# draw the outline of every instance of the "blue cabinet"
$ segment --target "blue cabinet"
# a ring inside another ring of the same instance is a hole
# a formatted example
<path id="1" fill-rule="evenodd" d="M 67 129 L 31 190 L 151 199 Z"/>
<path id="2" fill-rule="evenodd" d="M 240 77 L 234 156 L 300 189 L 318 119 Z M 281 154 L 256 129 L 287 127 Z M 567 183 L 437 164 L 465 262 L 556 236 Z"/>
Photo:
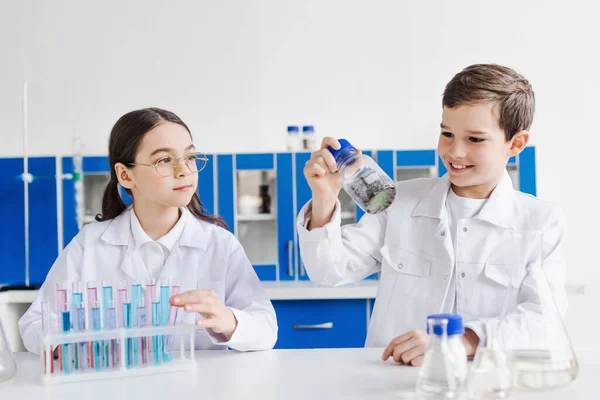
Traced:
<path id="1" fill-rule="evenodd" d="M 44 280 L 51 266 L 58 254 L 58 239 L 56 181 L 56 159 L 52 157 L 31 157 L 28 163 L 28 171 L 35 178 L 28 184 L 29 218 L 29 284 L 34 285 L 40 285 Z M 22 285 L 26 283 L 27 275 L 25 266 L 26 262 L 25 229 L 25 191 L 22 177 L 24 167 L 22 158 L 5 158 L 0 160 L 0 207 L 3 222 L 0 228 L 0 254 L 2 254 L 2 267 L 0 267 L 0 284 L 15 285 Z"/>
<path id="2" fill-rule="evenodd" d="M 366 339 L 369 314 L 368 309 L 370 305 L 368 299 L 342 299 L 338 300 L 280 300 L 272 301 L 277 315 L 279 330 L 278 340 L 275 347 L 279 349 L 300 348 L 340 348 L 363 347 Z"/>
<path id="3" fill-rule="evenodd" d="M 236 154 L 207 155 L 209 159 L 207 167 L 199 173 L 198 194 L 207 213 L 220 215 L 243 244 L 261 280 L 307 280 L 300 255 L 295 222 L 298 211 L 311 197 L 311 192 L 303 174 L 304 165 L 311 155 L 307 152 L 294 153 Z M 71 157 L 30 157 L 29 168 L 35 179 L 29 186 L 30 198 L 30 279 L 32 283 L 42 283 L 58 252 L 58 228 L 57 206 L 62 210 L 62 242 L 65 247 L 78 232 L 75 210 L 75 192 L 73 180 L 61 178 L 62 205 L 57 198 L 56 164 L 58 159 L 63 174 L 73 173 L 73 161 Z M 0 283 L 15 284 L 25 282 L 24 207 L 24 189 L 20 176 L 23 172 L 23 158 L 0 158 L 0 202 L 4 220 L 0 233 L 0 250 L 5 256 L 4 264 L 17 267 L 0 268 Z M 374 150 L 364 152 L 373 157 L 386 173 L 397 180 L 443 175 L 446 171 L 435 150 Z M 83 173 L 86 222 L 91 222 L 96 214 L 100 212 L 104 188 L 109 179 L 109 164 L 106 156 L 83 157 Z M 510 159 L 507 168 L 516 188 L 526 193 L 536 195 L 535 147 L 528 147 L 518 156 Z M 364 213 L 342 192 L 339 197 L 342 204 L 342 224 L 355 223 Z M 264 190 L 270 200 L 270 210 L 266 213 L 255 212 L 260 190 Z M 122 191 L 122 197 L 127 204 L 132 200 Z"/>

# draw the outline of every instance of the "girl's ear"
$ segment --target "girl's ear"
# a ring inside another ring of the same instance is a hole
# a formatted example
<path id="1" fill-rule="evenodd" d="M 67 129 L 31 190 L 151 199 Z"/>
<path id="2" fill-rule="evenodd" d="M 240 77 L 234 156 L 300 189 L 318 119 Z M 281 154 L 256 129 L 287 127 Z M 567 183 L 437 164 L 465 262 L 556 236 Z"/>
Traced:
<path id="1" fill-rule="evenodd" d="M 115 163 L 115 173 L 120 185 L 124 188 L 130 190 L 134 188 L 135 184 L 131 178 L 129 169 L 122 163 Z"/>
<path id="2" fill-rule="evenodd" d="M 512 157 L 518 155 L 526 146 L 529 140 L 529 132 L 525 130 L 521 130 L 515 134 L 511 140 L 508 156 Z"/>

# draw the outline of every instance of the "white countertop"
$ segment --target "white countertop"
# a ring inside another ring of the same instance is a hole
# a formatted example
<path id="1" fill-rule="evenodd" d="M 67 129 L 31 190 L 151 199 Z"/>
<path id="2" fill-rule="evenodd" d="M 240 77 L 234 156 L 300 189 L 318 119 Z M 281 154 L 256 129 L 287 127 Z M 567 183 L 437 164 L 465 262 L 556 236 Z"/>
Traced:
<path id="1" fill-rule="evenodd" d="M 255 399 L 266 400 L 325 399 L 330 400 L 369 399 L 401 399 L 416 398 L 413 390 L 419 369 L 380 360 L 382 349 L 324 349 L 320 350 L 277 350 L 249 353 L 240 353 L 232 351 L 200 351 L 196 353 L 197 367 L 194 371 L 137 377 L 42 386 L 39 382 L 40 362 L 38 357 L 27 353 L 15 353 L 18 366 L 18 373 L 13 379 L 0 384 L 0 399 L 60 399 L 83 398 L 93 400 L 143 399 L 147 400 L 188 399 Z M 597 378 L 600 374 L 600 362 L 590 358 L 587 362 L 582 362 L 579 377 L 567 387 L 554 391 L 535 393 L 513 393 L 512 399 L 574 400 L 598 398 Z"/>

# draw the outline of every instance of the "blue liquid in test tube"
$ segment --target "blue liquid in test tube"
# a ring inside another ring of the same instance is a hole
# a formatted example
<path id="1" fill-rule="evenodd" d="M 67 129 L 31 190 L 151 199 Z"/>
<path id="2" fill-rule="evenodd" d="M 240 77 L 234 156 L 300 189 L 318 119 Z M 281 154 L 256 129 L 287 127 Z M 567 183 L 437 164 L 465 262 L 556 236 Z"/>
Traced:
<path id="1" fill-rule="evenodd" d="M 109 303 L 113 301 L 113 290 L 112 286 L 110 282 L 103 282 L 102 297 L 103 312 L 104 316 L 103 320 L 104 322 L 103 326 L 105 329 L 108 328 L 108 321 L 107 310 Z M 104 351 L 103 349 L 104 357 L 104 363 L 105 367 L 110 368 L 109 357 L 109 341 L 104 341 Z"/>
<path id="2" fill-rule="evenodd" d="M 107 364 L 109 368 L 117 368 L 119 365 L 119 350 L 117 344 L 117 339 L 111 339 L 108 341 L 108 362 Z M 107 329 L 117 329 L 117 319 L 115 305 L 115 301 L 109 301 L 107 304 Z"/>
<path id="3" fill-rule="evenodd" d="M 142 289 L 141 284 L 132 284 L 132 297 L 131 320 L 130 327 L 137 327 L 137 305 L 142 297 Z M 138 343 L 137 339 L 132 341 L 133 351 L 133 357 L 132 361 L 134 366 L 138 366 Z"/>
<path id="4" fill-rule="evenodd" d="M 69 375 L 72 371 L 72 367 L 71 346 L 70 344 L 62 344 L 62 368 L 64 373 Z M 70 311 L 61 311 L 61 322 L 62 332 L 69 332 L 71 328 L 70 319 Z"/>
<path id="5" fill-rule="evenodd" d="M 74 316 L 75 319 L 74 324 L 74 330 L 79 331 L 85 331 L 85 309 L 81 300 L 79 303 L 75 303 L 75 307 Z M 84 371 L 87 370 L 88 362 L 87 347 L 85 342 L 81 342 L 76 344 L 77 354 L 76 361 L 76 365 L 78 365 L 80 370 Z"/>
<path id="6" fill-rule="evenodd" d="M 122 303 L 122 315 L 123 319 L 122 323 L 124 328 L 130 328 L 131 314 L 131 304 L 128 300 Z M 125 347 L 124 351 L 125 355 L 125 364 L 128 369 L 132 366 L 132 338 L 127 338 L 123 344 Z"/>
<path id="7" fill-rule="evenodd" d="M 93 341 L 93 359 L 94 368 L 97 372 L 103 368 L 103 346 L 102 341 Z M 92 317 L 92 326 L 94 331 L 98 331 L 101 330 L 101 319 L 100 308 L 98 302 L 92 305 L 91 313 Z"/>
<path id="8" fill-rule="evenodd" d="M 160 289 L 160 325 L 164 326 L 168 325 L 169 321 L 169 312 L 170 306 L 169 302 L 170 292 L 170 279 L 162 279 Z M 162 346 L 160 348 L 161 350 L 159 354 L 163 359 L 164 362 L 169 361 L 169 355 Z M 162 335 L 162 343 L 166 343 L 166 336 Z"/>
<path id="9" fill-rule="evenodd" d="M 73 331 L 80 331 L 79 327 L 77 309 L 78 307 L 82 308 L 83 299 L 82 292 L 82 286 L 81 282 L 72 282 L 72 302 L 71 311 L 73 322 Z M 74 370 L 84 369 L 84 366 L 82 364 L 81 347 L 81 343 L 73 344 L 74 362 Z M 85 362 L 86 358 L 83 358 L 84 362 Z M 85 330 L 85 327 L 80 330 Z M 84 322 L 85 325 L 85 319 Z"/>
<path id="10" fill-rule="evenodd" d="M 162 350 L 161 342 L 162 336 L 158 335 L 152 336 L 152 359 L 154 365 L 160 365 L 162 362 L 161 352 Z M 159 302 L 152 302 L 152 320 L 153 326 L 160 326 L 159 313 L 159 306 L 160 306 Z"/>

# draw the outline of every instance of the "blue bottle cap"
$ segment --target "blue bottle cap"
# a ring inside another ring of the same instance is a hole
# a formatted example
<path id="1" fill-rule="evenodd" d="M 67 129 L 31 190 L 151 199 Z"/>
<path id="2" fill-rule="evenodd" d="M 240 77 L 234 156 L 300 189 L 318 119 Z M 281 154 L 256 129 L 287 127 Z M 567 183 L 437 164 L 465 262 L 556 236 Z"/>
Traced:
<path id="1" fill-rule="evenodd" d="M 305 132 L 314 132 L 314 126 L 303 126 L 303 127 L 302 131 Z"/>
<path id="2" fill-rule="evenodd" d="M 436 314 L 432 315 L 428 315 L 427 319 L 448 319 L 447 331 L 447 335 L 450 336 L 460 334 L 460 335 L 464 334 L 464 328 L 461 315 L 455 314 Z M 442 336 L 442 327 L 438 325 L 434 327 L 434 334 L 438 336 Z M 427 333 L 429 333 L 429 324 L 427 324 Z"/>
<path id="3" fill-rule="evenodd" d="M 341 147 L 337 150 L 334 149 L 330 146 L 328 146 L 328 150 L 332 153 L 335 159 L 336 158 L 343 152 L 348 149 L 352 149 L 356 152 L 356 148 L 347 141 L 346 139 L 340 138 L 338 141 Z"/>
<path id="4" fill-rule="evenodd" d="M 288 126 L 287 128 L 287 132 L 290 133 L 298 133 L 299 131 L 299 127 L 297 126 Z"/>

